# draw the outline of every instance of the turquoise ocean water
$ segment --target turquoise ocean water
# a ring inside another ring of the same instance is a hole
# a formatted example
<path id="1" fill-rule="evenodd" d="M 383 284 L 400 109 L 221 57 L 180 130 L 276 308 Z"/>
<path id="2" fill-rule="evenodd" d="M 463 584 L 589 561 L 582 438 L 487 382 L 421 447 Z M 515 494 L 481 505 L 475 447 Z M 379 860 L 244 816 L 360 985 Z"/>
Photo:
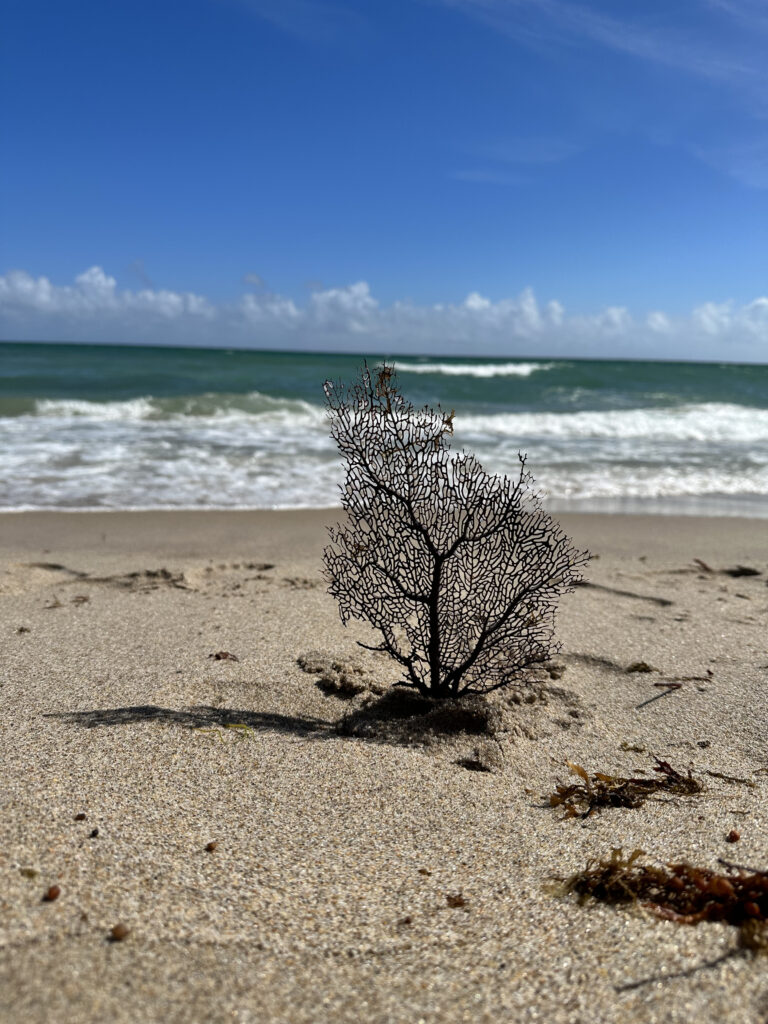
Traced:
<path id="1" fill-rule="evenodd" d="M 327 430 L 321 389 L 324 379 L 352 379 L 362 362 L 363 356 L 167 348 L 1 343 L 0 348 L 0 509 L 187 508 L 258 508 L 319 507 L 337 504 L 341 467 Z M 428 403 L 455 410 L 455 445 L 472 449 L 490 472 L 516 472 L 518 450 L 527 451 L 529 467 L 552 510 L 636 511 L 768 517 L 768 365 L 747 365 L 544 359 L 396 358 L 401 390 L 417 405 Z"/>

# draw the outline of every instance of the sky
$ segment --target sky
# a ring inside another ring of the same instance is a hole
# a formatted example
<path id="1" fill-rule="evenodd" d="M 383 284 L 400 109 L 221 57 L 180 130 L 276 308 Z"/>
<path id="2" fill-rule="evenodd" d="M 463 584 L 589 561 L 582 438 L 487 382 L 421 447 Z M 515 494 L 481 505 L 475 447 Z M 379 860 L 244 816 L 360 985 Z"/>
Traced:
<path id="1" fill-rule="evenodd" d="M 2 160 L 0 164 L 0 338 L 480 355 L 660 357 L 768 362 L 768 2 L 759 0 L 367 0 L 5 0 L 0 62 Z"/>

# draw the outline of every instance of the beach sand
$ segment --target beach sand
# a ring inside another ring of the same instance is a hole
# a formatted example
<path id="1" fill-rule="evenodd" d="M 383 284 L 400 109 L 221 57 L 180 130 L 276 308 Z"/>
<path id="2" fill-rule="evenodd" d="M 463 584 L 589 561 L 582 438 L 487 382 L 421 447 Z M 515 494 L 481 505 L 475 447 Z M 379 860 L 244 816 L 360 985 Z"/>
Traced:
<path id="1" fill-rule="evenodd" d="M 768 958 L 723 955 L 736 947 L 736 929 L 724 924 L 678 925 L 636 908 L 584 903 L 553 889 L 551 878 L 568 876 L 615 848 L 716 868 L 719 857 L 765 869 L 768 861 L 768 521 L 592 515 L 560 517 L 575 542 L 598 555 L 586 571 L 591 584 L 562 599 L 559 669 L 529 688 L 533 703 L 499 700 L 489 719 L 383 717 L 396 668 L 355 644 L 371 634 L 360 623 L 344 629 L 319 573 L 325 526 L 339 516 L 330 512 L 19 513 L 0 516 L 0 880 L 0 1020 L 13 1024 L 99 1022 L 586 1022 L 768 1022 Z M 652 775 L 655 755 L 704 782 L 703 792 L 569 819 L 546 801 L 571 760 L 591 772 Z M 761 574 L 732 578 L 721 571 L 742 564 Z M 337 691 L 351 681 L 365 688 L 353 698 Z M 129 930 L 123 941 L 109 941 L 118 923 Z M 53 884 L 61 889 L 57 900 L 41 899 Z M 656 671 L 626 672 L 637 661 Z"/>

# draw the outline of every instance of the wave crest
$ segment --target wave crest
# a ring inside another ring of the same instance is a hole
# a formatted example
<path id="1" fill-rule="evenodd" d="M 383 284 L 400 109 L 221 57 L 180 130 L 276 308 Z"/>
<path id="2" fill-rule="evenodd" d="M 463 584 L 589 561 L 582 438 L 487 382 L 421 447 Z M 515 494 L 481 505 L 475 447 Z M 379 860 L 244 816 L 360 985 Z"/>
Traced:
<path id="1" fill-rule="evenodd" d="M 160 398 L 156 397 L 141 397 L 132 399 L 100 402 L 80 399 L 43 399 L 36 402 L 34 415 L 38 417 L 99 422 L 122 422 L 126 423 L 166 421 L 186 422 L 195 421 L 221 425 L 227 422 L 286 423 L 307 427 L 319 427 L 325 424 L 325 409 L 300 399 L 280 399 L 256 392 L 241 395 L 210 393 L 197 396 Z"/>
<path id="2" fill-rule="evenodd" d="M 500 376 L 510 376 L 527 377 L 537 371 L 550 369 L 554 367 L 555 363 L 521 362 L 470 364 L 432 362 L 426 363 L 406 363 L 395 361 L 395 367 L 398 373 L 436 374 L 450 376 L 465 376 L 479 378 L 490 378 Z"/>
<path id="3" fill-rule="evenodd" d="M 637 439 L 663 441 L 732 442 L 747 443 L 768 441 L 768 410 L 721 403 L 704 403 L 670 408 L 644 408 L 620 410 L 586 411 L 571 413 L 504 413 L 456 417 L 457 435 L 485 435 L 488 439 L 515 438 L 547 438 L 567 440 L 598 439 Z"/>

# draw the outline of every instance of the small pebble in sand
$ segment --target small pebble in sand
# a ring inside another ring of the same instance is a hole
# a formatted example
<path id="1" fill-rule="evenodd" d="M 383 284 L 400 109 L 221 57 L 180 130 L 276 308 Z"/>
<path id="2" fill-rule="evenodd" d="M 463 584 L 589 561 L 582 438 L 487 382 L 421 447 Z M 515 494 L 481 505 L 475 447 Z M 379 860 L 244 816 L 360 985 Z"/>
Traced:
<path id="1" fill-rule="evenodd" d="M 91 839 L 92 838 L 96 838 L 99 834 L 99 829 L 97 828 L 93 828 L 90 834 Z"/>
<path id="2" fill-rule="evenodd" d="M 205 849 L 208 852 L 213 852 L 217 849 L 217 845 L 218 845 L 216 841 L 211 841 L 206 844 Z"/>
<path id="3" fill-rule="evenodd" d="M 51 885 L 48 889 L 43 897 L 43 901 L 47 902 L 51 902 L 55 901 L 59 897 L 61 893 L 61 888 L 57 885 Z"/>
<path id="4" fill-rule="evenodd" d="M 124 940 L 128 935 L 130 930 L 122 923 L 117 923 L 110 931 L 110 937 L 112 941 L 119 942 Z"/>
<path id="5" fill-rule="evenodd" d="M 734 843 L 739 841 L 741 837 L 739 831 L 733 829 L 726 835 L 726 841 L 730 843 Z"/>

